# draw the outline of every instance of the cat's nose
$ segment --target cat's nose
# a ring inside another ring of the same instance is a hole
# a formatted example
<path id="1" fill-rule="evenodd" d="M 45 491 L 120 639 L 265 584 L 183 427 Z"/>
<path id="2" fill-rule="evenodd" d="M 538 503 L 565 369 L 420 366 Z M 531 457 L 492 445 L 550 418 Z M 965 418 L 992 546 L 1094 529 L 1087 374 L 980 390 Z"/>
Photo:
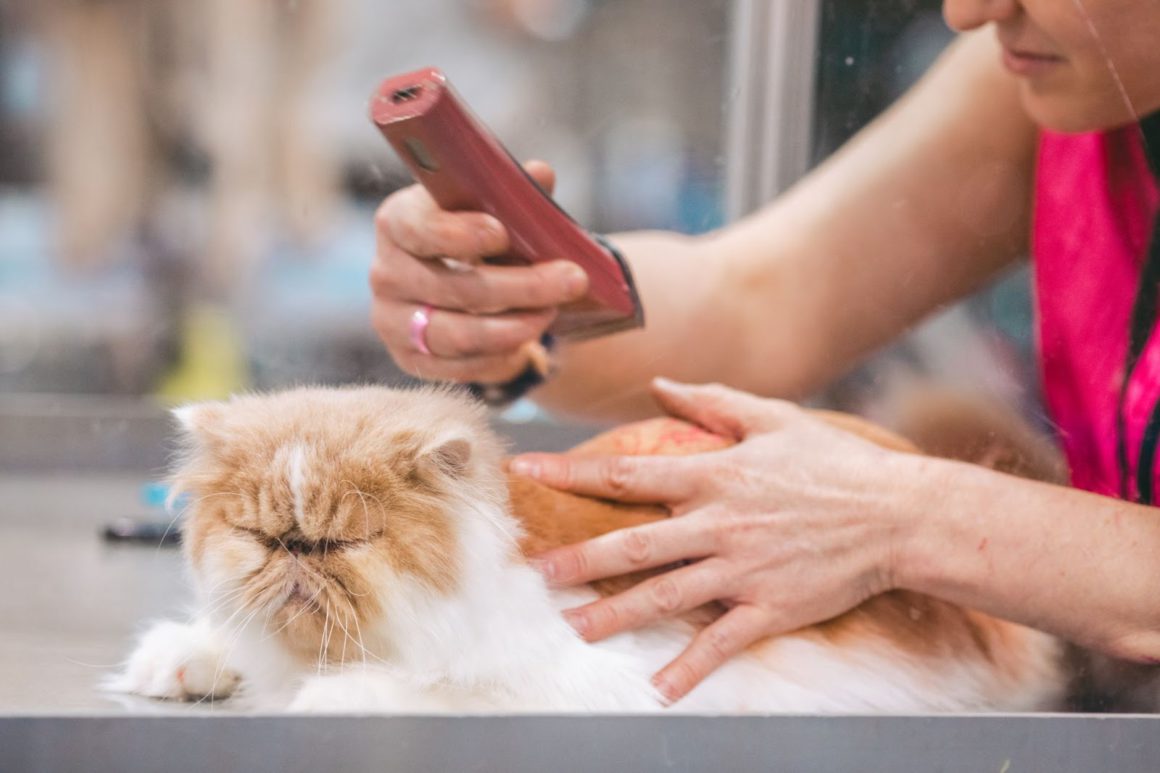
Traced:
<path id="1" fill-rule="evenodd" d="M 300 540 L 289 540 L 285 542 L 286 549 L 293 555 L 299 555 L 308 554 L 312 552 L 315 546 L 315 544 Z"/>
<path id="2" fill-rule="evenodd" d="M 333 551 L 341 550 L 345 545 L 345 543 L 329 540 L 316 541 L 300 538 L 282 538 L 281 543 L 288 552 L 295 556 L 306 555 L 320 552 L 324 554 Z"/>

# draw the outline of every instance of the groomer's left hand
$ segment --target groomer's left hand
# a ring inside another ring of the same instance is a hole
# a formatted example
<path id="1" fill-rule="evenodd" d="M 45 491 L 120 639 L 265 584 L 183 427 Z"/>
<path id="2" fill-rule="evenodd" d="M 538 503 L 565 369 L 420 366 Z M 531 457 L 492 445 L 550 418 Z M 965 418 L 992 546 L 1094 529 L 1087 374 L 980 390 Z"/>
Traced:
<path id="1" fill-rule="evenodd" d="M 593 641 L 718 600 L 730 610 L 696 636 L 684 652 L 655 676 L 654 683 L 670 702 L 680 699 L 717 667 L 762 637 L 793 630 L 834 617 L 892 586 L 892 560 L 902 528 L 896 501 L 908 489 L 895 464 L 904 457 L 834 428 L 788 402 L 762 399 L 719 386 L 690 386 L 659 380 L 653 384 L 656 400 L 670 413 L 740 442 L 724 450 L 688 456 L 639 456 L 584 458 L 542 454 L 527 454 L 513 459 L 512 470 L 559 489 L 615 500 L 666 504 L 674 517 L 664 521 L 618 531 L 575 545 L 556 549 L 539 557 L 538 566 L 553 585 L 569 586 L 649 568 L 685 562 L 622 593 L 567 612 L 568 620 L 586 640 Z"/>

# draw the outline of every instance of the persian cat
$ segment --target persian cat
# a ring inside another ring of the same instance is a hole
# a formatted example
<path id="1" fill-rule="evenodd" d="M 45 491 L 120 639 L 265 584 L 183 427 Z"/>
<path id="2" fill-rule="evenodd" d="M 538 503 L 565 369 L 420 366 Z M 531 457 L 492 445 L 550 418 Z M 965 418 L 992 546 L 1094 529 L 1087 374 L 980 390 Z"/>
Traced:
<path id="1" fill-rule="evenodd" d="M 487 425 L 485 410 L 455 391 L 444 389 L 300 389 L 178 409 L 186 445 L 175 475 L 176 486 L 192 498 L 184 523 L 184 549 L 197 594 L 190 622 L 160 622 L 147 629 L 111 688 L 167 700 L 220 699 L 237 692 L 244 705 L 266 710 L 407 712 L 652 711 L 663 708 L 649 678 L 683 649 L 695 633 L 723 611 L 715 605 L 589 645 L 565 623 L 559 611 L 620 590 L 648 573 L 566 590 L 549 588 L 525 556 L 624 527 L 666 517 L 660 508 L 622 505 L 570 495 L 503 473 L 503 446 Z M 710 676 L 671 710 L 715 712 L 867 712 L 1015 711 L 1054 707 L 1063 687 L 1058 642 L 1045 634 L 909 592 L 893 592 L 876 597 L 833 621 L 758 642 Z M 616 429 L 581 446 L 572 453 L 689 453 L 722 448 L 729 442 L 671 418 Z M 852 417 L 829 414 L 827 419 L 884 446 L 913 452 L 906 441 Z"/>

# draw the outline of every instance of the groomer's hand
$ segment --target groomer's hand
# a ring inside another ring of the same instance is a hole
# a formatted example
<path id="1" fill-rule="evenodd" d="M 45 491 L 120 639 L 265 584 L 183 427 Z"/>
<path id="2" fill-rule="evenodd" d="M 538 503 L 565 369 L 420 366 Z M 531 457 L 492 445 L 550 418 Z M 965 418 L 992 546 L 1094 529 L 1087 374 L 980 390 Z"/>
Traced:
<path id="1" fill-rule="evenodd" d="M 501 223 L 489 215 L 477 212 L 451 212 L 441 209 L 423 187 L 415 184 L 386 198 L 375 217 L 377 248 L 369 279 L 373 294 L 372 322 L 396 363 L 410 374 L 427 379 L 497 383 L 507 381 L 522 372 L 528 361 L 520 346 L 538 339 L 555 317 L 559 305 L 584 295 L 588 279 L 580 267 L 564 260 L 525 267 L 492 266 L 481 263 L 485 257 L 501 255 L 509 249 L 509 235 Z M 411 334 L 413 314 L 427 305 L 432 306 L 422 338 L 429 353 L 423 353 Z M 554 187 L 554 172 L 543 162 L 530 162 L 526 169 L 547 192 Z"/>
<path id="2" fill-rule="evenodd" d="M 698 633 L 686 650 L 653 679 L 669 702 L 678 700 L 721 664 L 764 636 L 790 631 L 837 616 L 892 585 L 892 559 L 903 521 L 893 499 L 907 488 L 894 463 L 904 457 L 830 426 L 789 403 L 759 398 L 718 386 L 685 386 L 657 380 L 653 393 L 666 411 L 740 442 L 728 449 L 696 455 L 585 458 L 538 454 L 515 457 L 510 468 L 551 486 L 586 495 L 629 502 L 666 504 L 674 518 L 614 532 L 586 542 L 550 551 L 539 558 L 538 566 L 552 584 L 567 586 L 655 567 L 685 562 L 626 591 L 567 612 L 568 621 L 590 642 L 716 601 L 725 602 L 730 611 Z"/>

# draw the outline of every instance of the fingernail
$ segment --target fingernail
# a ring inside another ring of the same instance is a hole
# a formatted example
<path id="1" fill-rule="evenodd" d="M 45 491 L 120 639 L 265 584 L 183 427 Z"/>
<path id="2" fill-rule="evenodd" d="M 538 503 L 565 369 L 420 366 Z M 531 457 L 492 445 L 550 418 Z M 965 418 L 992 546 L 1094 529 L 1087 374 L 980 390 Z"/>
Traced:
<path id="1" fill-rule="evenodd" d="M 553 562 L 547 560 L 535 559 L 531 559 L 529 564 L 547 580 L 551 581 L 556 573 L 556 568 Z"/>
<path id="2" fill-rule="evenodd" d="M 588 278 L 585 272 L 580 267 L 570 263 L 564 270 L 564 281 L 565 289 L 569 297 L 577 296 L 581 294 L 586 290 L 588 282 Z"/>
<path id="3" fill-rule="evenodd" d="M 481 229 L 484 233 L 493 236 L 501 236 L 504 232 L 504 227 L 500 221 L 493 217 L 488 216 L 483 219 Z"/>
<path id="4" fill-rule="evenodd" d="M 672 706 L 676 699 L 673 695 L 674 689 L 662 676 L 658 675 L 652 678 L 652 684 L 660 694 L 664 707 Z"/>
<path id="5" fill-rule="evenodd" d="M 483 225 L 477 230 L 477 237 L 481 245 L 482 250 L 486 253 L 492 250 L 497 240 L 501 238 L 503 234 L 503 226 L 496 220 L 490 218 L 483 221 Z"/>
<path id="6" fill-rule="evenodd" d="M 588 622 L 585 616 L 581 613 L 570 610 L 566 610 L 563 614 L 566 621 L 582 638 L 586 635 L 588 628 Z"/>
<path id="7" fill-rule="evenodd" d="M 525 459 L 516 458 L 509 461 L 509 468 L 514 474 L 521 475 L 532 478 L 539 478 L 541 474 L 541 465 L 533 461 Z"/>
<path id="8" fill-rule="evenodd" d="M 676 389 L 680 386 L 678 383 L 667 378 L 658 376 L 653 379 L 653 384 L 659 388 L 670 391 Z"/>

